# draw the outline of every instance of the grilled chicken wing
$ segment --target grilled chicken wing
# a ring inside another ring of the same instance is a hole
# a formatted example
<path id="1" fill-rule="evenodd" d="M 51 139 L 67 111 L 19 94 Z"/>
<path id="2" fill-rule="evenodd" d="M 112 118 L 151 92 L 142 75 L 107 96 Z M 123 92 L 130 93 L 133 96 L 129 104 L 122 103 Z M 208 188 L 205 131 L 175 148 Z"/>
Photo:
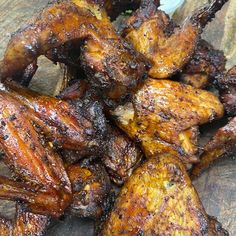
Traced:
<path id="1" fill-rule="evenodd" d="M 5 156 L 4 160 L 9 167 L 20 177 L 31 184 L 17 183 L 14 181 L 7 180 L 1 176 L 0 180 L 1 184 L 0 193 L 0 198 L 26 201 L 29 205 L 29 209 L 36 213 L 46 213 L 51 215 L 58 216 L 63 213 L 65 208 L 69 205 L 71 198 L 71 185 L 60 158 L 54 151 L 47 142 L 44 141 L 40 134 L 36 130 L 35 126 L 30 118 L 31 111 L 20 102 L 10 96 L 1 90 L 0 95 L 0 118 L 1 122 L 0 137 L 0 146 L 6 155 Z M 34 185 L 38 186 L 37 189 Z"/>
<path id="2" fill-rule="evenodd" d="M 158 80 L 148 79 L 142 87 L 135 93 L 133 100 L 133 104 L 129 103 L 124 106 L 119 106 L 112 114 L 118 125 L 132 138 L 141 143 L 144 152 L 147 157 L 151 157 L 161 153 L 172 153 L 177 156 L 178 156 L 186 163 L 193 163 L 198 159 L 195 155 L 198 149 L 196 145 L 197 129 L 192 127 L 212 121 L 214 119 L 223 117 L 223 107 L 217 97 L 211 93 L 206 91 L 195 89 L 193 87 L 176 82 L 165 80 Z"/>
<path id="3" fill-rule="evenodd" d="M 192 58 L 188 63 L 183 69 L 183 71 L 180 76 L 180 81 L 187 84 L 191 85 L 196 88 L 203 88 L 205 87 L 214 80 L 224 74 L 225 68 L 226 59 L 223 52 L 218 50 L 214 49 L 214 47 L 204 40 L 200 40 L 196 48 Z"/>
<path id="4" fill-rule="evenodd" d="M 220 96 L 225 108 L 227 114 L 231 116 L 235 116 L 236 114 L 236 66 L 232 67 L 223 78 L 218 80 L 218 82 L 220 90 Z"/>
<path id="5" fill-rule="evenodd" d="M 194 178 L 200 175 L 202 171 L 206 169 L 212 164 L 214 160 L 218 159 L 236 150 L 236 117 L 235 117 L 231 119 L 227 125 L 219 129 L 211 140 L 206 145 L 204 148 L 204 152 L 201 156 L 200 161 L 199 163 L 195 165 L 192 171 L 192 177 Z"/>
<path id="6" fill-rule="evenodd" d="M 107 131 L 106 128 L 106 120 L 103 114 L 103 108 L 99 103 L 86 100 L 77 100 L 73 102 L 68 102 L 48 96 L 44 96 L 37 93 L 21 87 L 11 81 L 4 85 L 4 90 L 0 92 L 2 96 L 12 98 L 11 102 L 15 99 L 21 106 L 25 107 L 25 113 L 32 122 L 34 122 L 36 128 L 44 133 L 52 143 L 54 145 L 58 148 L 62 148 L 76 150 L 86 154 L 91 152 L 96 153 Z"/>
<path id="7" fill-rule="evenodd" d="M 72 185 L 73 196 L 73 200 L 68 209 L 69 212 L 79 217 L 83 217 L 96 218 L 101 217 L 104 212 L 109 206 L 109 195 L 111 188 L 110 181 L 108 176 L 105 170 L 102 166 L 98 164 L 94 164 L 86 163 L 86 161 L 82 161 L 84 162 L 68 166 L 66 169 L 67 172 Z"/>
<path id="8" fill-rule="evenodd" d="M 42 11 L 40 15 L 32 20 L 28 26 L 17 31 L 11 39 L 8 45 L 3 59 L 0 64 L 0 77 L 2 80 L 8 77 L 15 77 L 19 74 L 21 75 L 26 67 L 36 59 L 40 55 L 44 55 L 49 50 L 57 47 L 69 41 L 76 39 L 84 40 L 84 45 L 81 50 L 81 63 L 88 76 L 90 82 L 90 86 L 94 87 L 103 99 L 111 99 L 111 101 L 107 101 L 107 105 L 114 105 L 112 101 L 121 101 L 143 78 L 146 71 L 146 63 L 143 57 L 134 51 L 132 47 L 116 34 L 111 23 L 104 10 L 100 9 L 97 5 L 85 0 L 75 0 L 72 2 L 64 2 L 51 5 Z"/>
<path id="9" fill-rule="evenodd" d="M 185 64 L 189 61 L 194 52 L 200 34 L 205 26 L 214 16 L 217 11 L 221 9 L 224 4 L 228 0 L 212 0 L 212 1 L 200 9 L 194 12 L 191 16 L 186 19 L 181 27 L 175 29 L 173 33 L 169 33 L 173 30 L 169 29 L 170 22 L 167 16 L 163 13 L 157 10 L 158 4 L 156 6 L 155 1 L 145 1 L 146 3 L 139 8 L 126 22 L 126 27 L 123 33 L 126 39 L 133 44 L 136 50 L 144 54 L 151 62 L 152 66 L 149 72 L 149 76 L 153 78 L 165 78 L 169 77 L 178 71 L 182 69 Z"/>
<path id="10" fill-rule="evenodd" d="M 64 101 L 49 97 L 39 95 L 18 87 L 11 84 L 10 88 L 4 85 L 0 93 L 0 118 L 1 122 L 0 139 L 0 145 L 6 156 L 4 160 L 9 167 L 23 180 L 28 183 L 17 183 L 1 177 L 1 185 L 0 198 L 6 198 L 15 200 L 19 199 L 29 204 L 29 209 L 34 212 L 56 216 L 61 215 L 70 203 L 72 195 L 70 182 L 59 155 L 55 151 L 52 147 L 62 147 L 80 151 L 81 155 L 93 152 L 97 154 L 105 131 L 105 119 L 101 112 L 101 107 L 80 102 L 74 105 Z M 14 92 L 17 87 L 18 93 Z"/>
<path id="11" fill-rule="evenodd" d="M 101 235 L 105 236 L 114 235 L 118 236 L 123 235 L 131 236 L 138 235 L 152 236 L 157 235 L 184 235 L 188 236 L 197 235 L 228 235 L 227 232 L 216 224 L 216 222 L 207 215 L 191 182 L 183 165 L 179 160 L 169 154 L 150 159 L 135 171 L 126 183 L 120 193 L 113 209 L 104 225 L 103 231 Z"/>
<path id="12" fill-rule="evenodd" d="M 106 168 L 109 174 L 110 179 L 115 183 L 119 185 L 123 184 L 133 171 L 140 163 L 142 161 L 143 155 L 141 151 L 137 145 L 123 132 L 119 129 L 112 125 L 107 124 L 107 132 L 106 136 L 103 141 L 100 148 L 102 150 L 100 154 L 102 162 Z M 80 81 L 64 90 L 59 97 L 63 99 L 73 99 L 75 100 L 84 96 L 84 99 L 89 100 L 93 100 L 92 96 L 86 96 L 84 92 L 84 87 L 88 87 L 81 81 Z M 63 156 L 66 161 L 70 163 L 74 163 L 82 158 L 80 152 L 76 151 L 76 152 L 68 150 L 63 150 Z M 98 152 L 95 156 L 99 156 Z"/>
<path id="13" fill-rule="evenodd" d="M 40 236 L 44 235 L 45 231 L 46 228 L 49 222 L 49 217 L 35 214 L 32 213 L 27 211 L 22 205 L 18 204 L 17 205 L 16 214 L 14 222 L 13 222 L 3 219 L 0 220 L 0 236 L 24 236 L 29 235 L 36 236 Z"/>

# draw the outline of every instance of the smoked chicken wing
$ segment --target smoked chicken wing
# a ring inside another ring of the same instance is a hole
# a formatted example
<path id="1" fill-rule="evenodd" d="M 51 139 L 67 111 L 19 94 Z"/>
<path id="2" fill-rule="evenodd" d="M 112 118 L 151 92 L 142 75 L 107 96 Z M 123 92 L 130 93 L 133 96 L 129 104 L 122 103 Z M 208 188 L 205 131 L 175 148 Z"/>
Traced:
<path id="1" fill-rule="evenodd" d="M 223 52 L 215 49 L 211 44 L 204 40 L 200 40 L 191 59 L 183 69 L 183 71 L 180 76 L 180 81 L 186 84 L 188 84 L 196 88 L 204 88 L 222 76 L 225 70 L 226 59 Z"/>
<path id="2" fill-rule="evenodd" d="M 136 170 L 123 187 L 117 199 L 114 207 L 104 225 L 104 228 L 101 235 L 106 236 L 128 236 L 143 235 L 147 236 L 170 235 L 183 235 L 187 236 L 198 235 L 205 235 L 218 236 L 229 235 L 226 231 L 220 227 L 216 220 L 209 217 L 206 213 L 196 191 L 193 186 L 183 164 L 176 158 L 167 154 L 149 160 Z"/>
<path id="3" fill-rule="evenodd" d="M 148 79 L 142 87 L 135 93 L 133 100 L 133 104 L 129 103 L 124 106 L 119 106 L 116 110 L 112 112 L 113 117 L 120 128 L 124 130 L 130 137 L 140 143 L 147 158 L 158 154 L 168 152 L 180 157 L 186 163 L 192 163 L 197 161 L 197 136 L 198 132 L 196 126 L 206 123 L 223 116 L 223 106 L 215 95 L 209 92 L 193 88 L 193 87 L 176 82 L 165 80 L 160 80 Z"/>
<path id="4" fill-rule="evenodd" d="M 123 34 L 127 40 L 133 44 L 136 50 L 144 54 L 151 62 L 152 66 L 149 72 L 149 76 L 153 78 L 167 78 L 181 70 L 185 64 L 189 61 L 193 54 L 202 30 L 210 20 L 214 17 L 216 12 L 221 9 L 223 5 L 228 1 L 226 0 L 213 0 L 194 12 L 186 19 L 181 27 L 172 30 L 173 26 L 171 23 L 169 18 L 162 12 L 157 9 L 159 5 L 159 1 L 144 1 L 144 4 L 127 20 L 125 29 Z"/>
<path id="5" fill-rule="evenodd" d="M 76 0 L 72 1 L 67 1 L 60 3 L 55 3 L 47 7 L 24 28 L 22 28 L 13 35 L 6 49 L 3 60 L 0 63 L 0 76 L 1 80 L 11 77 L 21 81 L 21 76 L 27 66 L 36 60 L 38 56 L 46 54 L 49 50 L 57 47 L 69 41 L 77 39 L 83 40 L 83 46 L 81 49 L 81 63 L 89 79 L 90 86 L 95 88 L 95 90 L 107 103 L 107 105 L 112 106 L 117 102 L 121 102 L 143 79 L 146 73 L 146 61 L 142 55 L 138 53 L 126 42 L 116 34 L 111 23 L 104 10 L 97 5 L 89 1 L 83 0 Z"/>
<path id="6" fill-rule="evenodd" d="M 236 66 L 235 66 L 229 70 L 223 78 L 218 79 L 218 81 L 220 92 L 220 96 L 225 108 L 226 112 L 229 116 L 235 116 L 236 114 Z"/>

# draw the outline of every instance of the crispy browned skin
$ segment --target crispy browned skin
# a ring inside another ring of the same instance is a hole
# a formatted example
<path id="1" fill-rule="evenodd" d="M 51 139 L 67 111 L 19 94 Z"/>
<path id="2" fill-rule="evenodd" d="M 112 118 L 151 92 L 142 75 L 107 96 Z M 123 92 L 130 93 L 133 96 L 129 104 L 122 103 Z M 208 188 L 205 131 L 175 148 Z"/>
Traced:
<path id="1" fill-rule="evenodd" d="M 73 199 L 68 210 L 71 213 L 79 217 L 83 217 L 96 218 L 101 217 L 104 212 L 109 206 L 109 201 L 108 199 L 111 188 L 110 181 L 108 176 L 105 170 L 101 165 L 97 164 L 82 163 L 78 163 L 70 166 L 66 169 L 70 180 L 72 185 L 73 195 Z"/>
<path id="2" fill-rule="evenodd" d="M 139 165 L 143 158 L 143 154 L 137 145 L 124 133 L 118 129 L 114 127 L 110 127 L 108 131 L 108 135 L 105 144 L 105 149 L 103 154 L 102 161 L 106 168 L 112 181 L 119 185 L 123 184 L 131 175 L 134 169 Z"/>
<path id="3" fill-rule="evenodd" d="M 189 61 L 193 53 L 200 34 L 205 26 L 214 16 L 217 11 L 221 9 L 221 8 L 227 0 L 213 0 L 208 4 L 194 12 L 191 16 L 186 19 L 181 27 L 176 29 L 172 34 L 169 33 L 167 16 L 157 10 L 158 5 L 156 6 L 154 1 L 148 1 L 148 3 L 138 9 L 128 20 L 126 24 L 126 28 L 124 32 L 125 38 L 133 44 L 136 50 L 142 53 L 151 61 L 152 65 L 151 69 L 149 72 L 149 76 L 153 78 L 165 78 L 169 77 L 178 71 L 182 69 L 185 64 Z"/>
<path id="4" fill-rule="evenodd" d="M 236 116 L 236 66 L 232 67 L 223 78 L 218 80 L 218 82 L 220 90 L 220 96 L 225 108 L 227 114 L 231 116 Z"/>
<path id="5" fill-rule="evenodd" d="M 148 236 L 167 235 L 183 235 L 187 236 L 198 235 L 227 235 L 226 231 L 220 227 L 217 232 L 213 226 L 214 222 L 210 220 L 204 209 L 183 165 L 179 160 L 172 156 L 164 155 L 157 158 L 150 159 L 135 171 L 123 187 L 114 207 L 109 216 L 104 226 L 102 236 L 125 235 L 129 236 L 142 235 Z"/>
<path id="6" fill-rule="evenodd" d="M 28 183 L 18 183 L 1 177 L 0 198 L 16 200 L 21 200 L 28 203 L 30 210 L 36 213 L 48 214 L 55 216 L 61 215 L 70 203 L 71 197 L 71 186 L 65 170 L 60 158 L 52 147 L 61 147 L 75 150 L 79 150 L 81 155 L 85 155 L 92 152 L 98 153 L 103 136 L 106 131 L 105 122 L 106 122 L 99 106 L 95 104 L 86 104 L 81 101 L 76 101 L 75 105 L 55 98 L 39 95 L 11 84 L 11 88 L 2 85 L 2 89 L 0 92 L 0 119 L 1 123 L 0 136 L 0 145 L 6 156 L 4 160 L 19 177 Z M 18 93 L 14 92 L 17 87 Z"/>
<path id="7" fill-rule="evenodd" d="M 134 94 L 133 104 L 127 104 L 124 106 L 119 106 L 112 114 L 118 125 L 132 138 L 141 143 L 144 152 L 147 157 L 151 157 L 161 153 L 172 153 L 177 156 L 178 156 L 186 163 L 191 163 L 197 161 L 196 153 L 198 149 L 196 145 L 197 130 L 188 130 L 195 126 L 206 123 L 223 116 L 223 106 L 215 95 L 206 91 L 195 89 L 193 87 L 176 82 L 165 80 L 160 80 L 148 79 L 142 87 Z"/>
<path id="8" fill-rule="evenodd" d="M 203 88 L 205 87 L 215 79 L 220 77 L 224 73 L 225 69 L 226 58 L 225 57 L 223 52 L 218 50 L 214 49 L 214 47 L 206 41 L 201 39 L 198 43 L 192 58 L 184 68 L 182 73 L 181 74 L 180 81 L 185 83 L 191 85 L 196 88 Z"/>
<path id="9" fill-rule="evenodd" d="M 202 155 L 199 163 L 195 165 L 192 171 L 192 178 L 194 178 L 200 175 L 202 171 L 203 171 L 209 167 L 214 161 L 236 150 L 236 117 L 235 117 L 231 119 L 227 125 L 219 129 L 214 136 L 206 145 L 204 148 L 204 151 Z"/>
<path id="10" fill-rule="evenodd" d="M 7 220 L 1 219 L 0 220 L 0 236 L 24 236 L 28 235 L 37 236 L 43 236 L 44 234 L 49 221 L 49 217 L 35 214 L 29 212 L 23 207 L 19 204 L 17 204 L 17 207 L 15 219 L 13 222 Z"/>
<path id="11" fill-rule="evenodd" d="M 110 178 L 114 183 L 118 185 L 122 185 L 131 175 L 133 171 L 141 162 L 143 158 L 143 155 L 140 149 L 125 133 L 118 129 L 109 125 L 107 135 L 103 142 L 101 143 L 100 152 L 91 154 L 95 155 L 100 158 L 108 173 Z M 72 150 L 62 150 L 62 156 L 66 163 L 74 164 L 83 158 L 82 157 L 81 152 Z"/>
<path id="12" fill-rule="evenodd" d="M 4 97 L 11 97 L 20 102 L 21 106 L 25 106 L 25 112 L 30 120 L 35 123 L 37 128 L 45 133 L 49 140 L 59 148 L 70 149 L 87 153 L 88 152 L 96 152 L 99 147 L 100 149 L 100 144 L 106 131 L 106 121 L 102 111 L 102 107 L 98 102 L 86 101 L 77 99 L 75 102 L 68 102 L 48 96 L 44 96 L 19 86 L 10 80 L 5 87 L 5 91 L 2 91 Z"/>
<path id="13" fill-rule="evenodd" d="M 46 213 L 51 215 L 58 216 L 63 213 L 64 209 L 69 205 L 71 197 L 71 186 L 63 165 L 59 156 L 52 149 L 47 142 L 43 141 L 42 137 L 36 130 L 34 125 L 30 119 L 30 110 L 17 100 L 11 97 L 6 92 L 0 91 L 0 119 L 1 123 L 0 136 L 0 145 L 6 156 L 4 159 L 8 166 L 23 179 L 32 184 L 20 184 L 2 177 L 0 179 L 1 184 L 0 193 L 0 198 L 16 200 L 22 200 L 28 203 L 31 210 L 37 213 Z M 35 183 L 39 189 L 35 193 Z"/>
<path id="14" fill-rule="evenodd" d="M 19 74 L 40 55 L 44 55 L 49 50 L 57 47 L 69 41 L 76 39 L 84 39 L 84 45 L 80 59 L 83 67 L 90 81 L 90 85 L 95 88 L 102 98 L 108 99 L 107 104 L 113 106 L 112 101 L 121 101 L 141 81 L 146 71 L 146 63 L 143 57 L 132 49 L 132 47 L 116 34 L 110 21 L 105 12 L 96 5 L 86 0 L 76 0 L 67 2 L 56 3 L 44 9 L 39 16 L 33 19 L 26 27 L 19 30 L 13 35 L 8 45 L 3 59 L 0 64 L 0 76 L 2 80 L 8 77 L 15 77 Z"/>

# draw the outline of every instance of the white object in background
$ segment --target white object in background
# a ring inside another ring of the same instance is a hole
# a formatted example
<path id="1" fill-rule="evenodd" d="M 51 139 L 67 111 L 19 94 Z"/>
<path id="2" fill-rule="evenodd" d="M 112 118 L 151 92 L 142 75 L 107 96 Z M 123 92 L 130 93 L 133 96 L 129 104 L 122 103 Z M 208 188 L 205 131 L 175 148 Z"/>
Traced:
<path id="1" fill-rule="evenodd" d="M 159 9 L 163 10 L 163 11 L 171 16 L 173 15 L 173 14 L 177 9 L 178 8 L 183 4 L 185 0 L 161 0 L 160 3 L 161 4 L 159 8 Z"/>

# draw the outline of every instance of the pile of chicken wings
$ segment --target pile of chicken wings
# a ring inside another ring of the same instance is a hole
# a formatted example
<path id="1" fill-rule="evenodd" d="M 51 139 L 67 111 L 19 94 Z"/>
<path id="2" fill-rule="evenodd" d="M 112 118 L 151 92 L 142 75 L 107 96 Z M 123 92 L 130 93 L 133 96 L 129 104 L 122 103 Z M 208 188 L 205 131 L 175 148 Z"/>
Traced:
<path id="1" fill-rule="evenodd" d="M 12 172 L 12 179 L 0 175 L 0 199 L 17 201 L 15 221 L 0 218 L 0 236 L 44 235 L 52 218 L 57 218 L 67 214 L 94 219 L 99 224 L 97 235 L 107 236 L 204 235 L 214 236 L 229 235 L 215 218 L 207 214 L 191 181 L 195 178 L 215 160 L 228 155 L 236 146 L 236 66 L 226 72 L 225 66 L 226 60 L 223 53 L 201 38 L 201 32 L 228 0 L 212 0 L 191 14 L 181 25 L 177 25 L 165 12 L 159 10 L 160 2 L 156 0 L 54 0 L 25 26 L 12 35 L 0 64 L 0 148 L 4 162 Z M 56 97 L 42 95 L 29 89 L 28 86 L 38 68 L 37 59 L 41 54 L 55 63 L 64 63 L 69 78 L 66 85 Z M 217 131 L 208 143 L 202 148 L 199 143 L 199 126 L 224 118 L 228 118 L 228 123 Z M 120 24 L 114 25 L 112 21 L 128 9 Z"/>

